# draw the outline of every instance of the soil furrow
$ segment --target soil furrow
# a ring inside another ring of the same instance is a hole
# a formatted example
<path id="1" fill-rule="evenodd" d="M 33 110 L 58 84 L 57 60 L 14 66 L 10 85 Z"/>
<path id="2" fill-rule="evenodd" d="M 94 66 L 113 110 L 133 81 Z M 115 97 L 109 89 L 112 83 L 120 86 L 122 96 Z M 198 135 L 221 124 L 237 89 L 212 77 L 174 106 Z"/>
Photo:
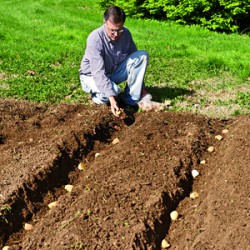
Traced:
<path id="1" fill-rule="evenodd" d="M 85 106 L 64 104 L 45 107 L 38 107 L 13 101 L 4 104 L 2 110 L 0 101 L 1 116 L 0 125 L 1 177 L 0 181 L 1 221 L 0 233 L 2 246 L 7 245 L 14 249 L 150 249 L 160 249 L 162 239 L 166 238 L 174 249 L 183 249 L 187 246 L 197 250 L 201 246 L 205 247 L 202 233 L 212 213 L 217 217 L 218 209 L 217 202 L 229 208 L 233 204 L 233 199 L 221 202 L 209 193 L 209 189 L 216 190 L 218 183 L 223 189 L 221 197 L 226 198 L 227 191 L 233 195 L 235 191 L 227 189 L 229 186 L 237 191 L 240 187 L 236 185 L 236 181 L 244 184 L 244 175 L 234 166 L 239 160 L 229 158 L 239 154 L 234 154 L 232 142 L 243 152 L 247 144 L 248 135 L 244 130 L 249 126 L 249 119 L 241 120 L 245 125 L 241 126 L 242 136 L 237 138 L 237 127 L 224 148 L 222 142 L 215 139 L 215 135 L 221 134 L 223 129 L 232 123 L 232 120 L 220 120 L 196 115 L 166 112 L 130 113 L 121 119 L 114 118 L 107 106 L 95 106 L 94 111 Z M 180 210 L 184 204 L 190 204 L 189 193 L 197 190 L 207 203 L 203 203 L 201 198 L 196 199 L 191 206 L 193 221 L 195 213 L 200 215 L 195 224 Z M 239 203 L 242 213 L 237 213 L 241 220 L 237 225 L 242 227 L 242 233 L 247 227 L 245 215 L 247 210 L 244 203 Z M 207 176 L 204 183 L 195 182 L 191 175 L 191 169 L 197 169 L 202 173 L 197 180 L 202 180 L 202 175 Z M 180 218 L 175 222 L 170 221 L 170 212 L 176 209 L 180 211 Z M 217 181 L 211 178 L 214 171 L 218 179 L 222 173 L 227 173 L 226 180 Z M 185 235 L 189 241 L 174 241 L 175 234 L 181 239 L 180 234 Z M 33 226 L 30 230 L 23 230 L 23 225 L 28 222 Z M 57 200 L 57 206 L 53 209 L 49 209 L 48 204 Z M 239 177 L 230 176 L 231 171 L 228 166 L 236 171 Z M 73 188 L 70 193 L 63 188 L 69 183 Z M 209 146 L 214 146 L 216 150 L 210 154 L 207 150 Z M 193 226 L 194 230 L 190 238 L 188 230 Z M 207 246 L 217 246 L 211 239 Z M 209 162 L 204 166 L 199 163 L 205 159 Z M 80 162 L 84 165 L 82 171 L 77 167 Z M 178 223 L 182 223 L 183 233 L 178 228 Z M 222 214 L 214 219 L 225 218 Z M 243 165 L 239 163 L 240 169 L 245 170 Z M 220 159 L 226 161 L 225 167 Z M 209 224 L 209 230 L 215 230 Z M 210 179 L 214 189 L 209 185 Z M 213 159 L 219 161 L 216 165 Z M 205 235 L 210 237 L 207 230 Z M 225 151 L 226 158 L 222 156 Z M 196 230 L 200 230 L 198 235 Z"/>

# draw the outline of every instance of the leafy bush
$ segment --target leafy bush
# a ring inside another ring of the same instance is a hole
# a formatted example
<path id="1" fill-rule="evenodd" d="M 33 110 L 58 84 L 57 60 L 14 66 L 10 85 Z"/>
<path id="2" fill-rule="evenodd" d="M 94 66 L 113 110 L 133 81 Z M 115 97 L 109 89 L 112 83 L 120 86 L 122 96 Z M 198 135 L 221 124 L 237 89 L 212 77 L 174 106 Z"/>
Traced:
<path id="1" fill-rule="evenodd" d="M 195 24 L 206 28 L 210 30 L 222 32 L 241 32 L 250 31 L 250 0 L 216 0 L 212 1 L 208 0 L 161 0 L 157 1 L 153 0 L 118 0 L 108 1 L 100 0 L 100 7 L 106 7 L 111 4 L 117 5 L 123 8 L 128 16 L 139 18 L 152 18 L 169 20 L 173 20 L 180 24 L 189 25 Z"/>

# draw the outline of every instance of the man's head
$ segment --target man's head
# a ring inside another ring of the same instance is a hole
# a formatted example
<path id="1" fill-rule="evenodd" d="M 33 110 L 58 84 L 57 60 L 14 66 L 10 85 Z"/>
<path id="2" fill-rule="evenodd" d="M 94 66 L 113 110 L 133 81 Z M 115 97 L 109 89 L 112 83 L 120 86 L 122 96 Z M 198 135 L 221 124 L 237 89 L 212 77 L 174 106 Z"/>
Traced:
<path id="1" fill-rule="evenodd" d="M 126 18 L 125 12 L 119 7 L 111 5 L 104 13 L 104 22 L 106 30 L 107 33 L 110 39 L 114 41 L 118 39 L 122 33 L 123 31 L 123 26 L 125 22 Z"/>

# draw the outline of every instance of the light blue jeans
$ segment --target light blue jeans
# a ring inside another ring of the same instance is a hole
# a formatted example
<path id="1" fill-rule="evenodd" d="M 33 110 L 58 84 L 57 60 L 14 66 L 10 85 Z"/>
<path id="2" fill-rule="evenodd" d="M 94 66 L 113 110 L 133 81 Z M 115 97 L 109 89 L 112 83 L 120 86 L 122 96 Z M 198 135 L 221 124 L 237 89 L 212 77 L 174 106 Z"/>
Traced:
<path id="1" fill-rule="evenodd" d="M 116 96 L 120 94 L 121 90 L 118 85 L 126 80 L 126 86 L 123 93 L 121 97 L 123 102 L 130 105 L 136 105 L 140 99 L 141 95 L 141 91 L 144 84 L 144 78 L 148 62 L 148 57 L 149 57 L 147 52 L 143 50 L 138 50 L 127 57 L 123 62 L 119 64 L 115 71 L 108 77 L 112 82 L 113 86 Z M 101 104 L 108 103 L 109 99 L 103 94 L 98 90 L 94 81 L 93 77 L 84 75 L 80 75 L 80 79 L 82 87 L 84 91 L 91 94 L 93 102 L 97 104 Z"/>

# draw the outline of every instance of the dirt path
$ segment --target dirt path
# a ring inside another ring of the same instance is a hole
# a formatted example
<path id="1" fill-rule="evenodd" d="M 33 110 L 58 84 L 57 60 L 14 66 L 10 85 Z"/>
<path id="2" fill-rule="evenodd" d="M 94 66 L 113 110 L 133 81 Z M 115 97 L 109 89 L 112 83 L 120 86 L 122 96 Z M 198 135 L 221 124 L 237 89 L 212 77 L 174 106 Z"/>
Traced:
<path id="1" fill-rule="evenodd" d="M 0 240 L 2 246 L 10 246 L 15 249 L 160 249 L 162 239 L 166 238 L 171 245 L 171 249 L 247 249 L 249 245 L 249 177 L 247 171 L 250 158 L 249 149 L 249 135 L 250 121 L 249 116 L 239 117 L 234 120 L 218 120 L 196 115 L 165 112 L 133 113 L 126 109 L 126 119 L 115 119 L 106 106 L 91 107 L 76 105 L 38 106 L 34 104 L 9 100 L 0 100 L 0 161 L 1 167 L 0 190 Z M 171 223 L 169 213 L 175 209 L 181 214 L 178 220 Z M 197 169 L 201 174 L 194 180 L 191 174 L 191 169 Z M 190 192 L 196 190 L 200 196 L 194 200 L 189 198 Z M 48 204 L 57 200 L 57 208 L 49 209 Z M 72 192 L 67 192 L 64 187 L 68 184 L 73 185 Z M 207 148 L 211 145 L 215 147 L 214 153 L 208 153 Z M 217 134 L 223 134 L 223 140 L 219 141 L 214 138 Z M 32 225 L 31 230 L 24 230 L 25 223 Z M 83 164 L 84 170 L 78 170 L 79 162 Z M 226 134 L 221 133 L 226 127 L 230 131 Z M 199 164 L 202 159 L 207 160 L 205 165 Z M 113 139 L 118 139 L 118 143 L 113 143 Z"/>

